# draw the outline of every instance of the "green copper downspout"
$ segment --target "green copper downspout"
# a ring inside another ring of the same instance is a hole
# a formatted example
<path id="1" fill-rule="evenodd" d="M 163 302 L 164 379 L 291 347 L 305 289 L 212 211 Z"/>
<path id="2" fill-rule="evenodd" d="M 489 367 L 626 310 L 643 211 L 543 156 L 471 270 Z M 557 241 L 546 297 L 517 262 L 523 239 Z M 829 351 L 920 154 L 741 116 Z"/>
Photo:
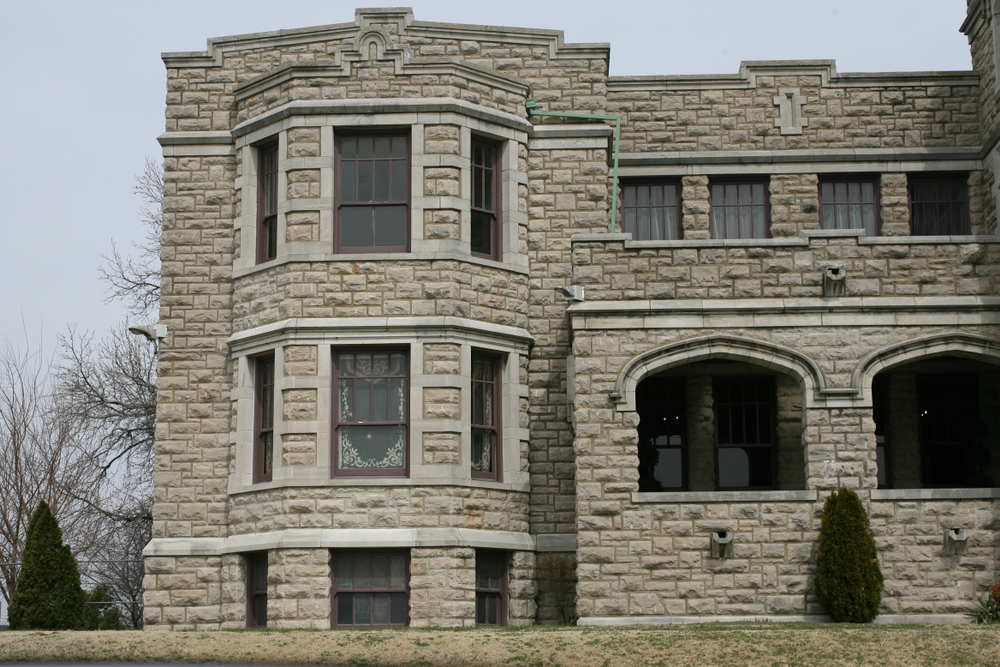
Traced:
<path id="1" fill-rule="evenodd" d="M 618 174 L 620 142 L 621 116 L 593 114 L 537 111 L 537 102 L 530 98 L 526 100 L 525 106 L 529 116 L 544 116 L 600 120 L 615 120 L 615 134 L 613 168 L 611 219 L 611 233 L 616 233 L 616 219 L 618 203 Z"/>

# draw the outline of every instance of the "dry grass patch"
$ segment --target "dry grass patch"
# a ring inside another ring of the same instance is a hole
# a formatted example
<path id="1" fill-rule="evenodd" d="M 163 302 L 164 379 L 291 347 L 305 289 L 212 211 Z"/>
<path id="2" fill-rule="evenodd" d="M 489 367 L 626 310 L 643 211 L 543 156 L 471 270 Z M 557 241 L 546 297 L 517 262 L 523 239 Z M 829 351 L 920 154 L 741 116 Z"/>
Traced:
<path id="1" fill-rule="evenodd" d="M 684 666 L 811 667 L 819 665 L 907 667 L 1000 666 L 1000 626 L 860 626 L 829 624 L 707 624 L 651 628 L 605 628 L 535 627 L 521 629 L 336 631 L 100 632 L 0 632 L 0 661 L 181 662 L 398 666 L 402 665 L 509 667 L 625 667 Z"/>

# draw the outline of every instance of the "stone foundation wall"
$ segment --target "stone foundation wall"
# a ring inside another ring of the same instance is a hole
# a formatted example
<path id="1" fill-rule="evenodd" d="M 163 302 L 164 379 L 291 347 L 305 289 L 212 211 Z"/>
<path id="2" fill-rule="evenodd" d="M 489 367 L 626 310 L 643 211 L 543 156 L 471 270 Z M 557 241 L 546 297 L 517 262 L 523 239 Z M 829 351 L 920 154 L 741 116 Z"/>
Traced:
<path id="1" fill-rule="evenodd" d="M 197 630 L 218 629 L 224 621 L 222 608 L 223 596 L 222 556 L 146 557 L 145 562 L 146 574 L 144 580 L 145 596 L 144 621 L 146 629 L 188 629 Z"/>
<path id="2" fill-rule="evenodd" d="M 329 629 L 331 616 L 330 593 L 331 583 L 330 550 L 318 549 L 272 549 L 268 553 L 268 627 Z"/>
<path id="3" fill-rule="evenodd" d="M 410 627 L 476 627 L 475 591 L 475 548 L 412 548 L 410 552 Z"/>

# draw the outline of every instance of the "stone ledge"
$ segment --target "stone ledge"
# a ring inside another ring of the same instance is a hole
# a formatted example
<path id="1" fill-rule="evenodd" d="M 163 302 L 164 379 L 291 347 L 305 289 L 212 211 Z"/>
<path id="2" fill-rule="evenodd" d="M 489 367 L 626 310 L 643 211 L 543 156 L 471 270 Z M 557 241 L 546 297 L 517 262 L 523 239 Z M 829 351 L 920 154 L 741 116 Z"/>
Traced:
<path id="1" fill-rule="evenodd" d="M 871 501 L 892 500 L 908 500 L 912 501 L 921 500 L 927 501 L 948 500 L 1000 499 L 1000 488 L 943 489 L 875 489 L 871 491 Z"/>
<path id="2" fill-rule="evenodd" d="M 774 491 L 728 491 L 706 492 L 632 492 L 632 503 L 678 503 L 682 504 L 697 503 L 758 503 L 781 502 L 815 502 L 818 498 L 818 492 L 814 490 L 778 490 Z"/>
<path id="3" fill-rule="evenodd" d="M 621 153 L 619 160 L 620 167 L 689 165 L 730 164 L 839 163 L 880 162 L 976 161 L 981 159 L 982 147 L 879 148 L 837 149 L 792 149 L 788 150 L 674 151 L 650 153 Z"/>
<path id="4" fill-rule="evenodd" d="M 382 529 L 293 529 L 220 538 L 161 538 L 151 540 L 142 553 L 146 557 L 210 556 L 268 549 L 383 548 L 465 547 L 528 551 L 536 551 L 536 538 L 525 533 L 457 528 L 434 528 L 418 529 L 386 528 Z"/>

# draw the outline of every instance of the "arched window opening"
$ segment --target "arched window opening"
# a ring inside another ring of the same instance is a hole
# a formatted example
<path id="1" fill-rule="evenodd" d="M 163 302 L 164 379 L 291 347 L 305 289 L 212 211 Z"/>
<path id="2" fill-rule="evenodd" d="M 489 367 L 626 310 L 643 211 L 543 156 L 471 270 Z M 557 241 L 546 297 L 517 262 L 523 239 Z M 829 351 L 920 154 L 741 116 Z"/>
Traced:
<path id="1" fill-rule="evenodd" d="M 642 380 L 636 387 L 636 407 L 640 420 L 638 428 L 639 492 L 805 489 L 804 450 L 802 444 L 802 386 L 795 377 L 772 372 L 752 364 L 723 360 L 708 360 L 674 368 Z"/>
<path id="2" fill-rule="evenodd" d="M 880 373 L 873 379 L 873 417 L 875 421 L 879 487 L 907 489 L 930 488 L 989 488 L 1000 482 L 1000 391 L 1000 371 L 998 367 L 970 359 L 954 357 L 937 357 L 895 366 Z"/>

